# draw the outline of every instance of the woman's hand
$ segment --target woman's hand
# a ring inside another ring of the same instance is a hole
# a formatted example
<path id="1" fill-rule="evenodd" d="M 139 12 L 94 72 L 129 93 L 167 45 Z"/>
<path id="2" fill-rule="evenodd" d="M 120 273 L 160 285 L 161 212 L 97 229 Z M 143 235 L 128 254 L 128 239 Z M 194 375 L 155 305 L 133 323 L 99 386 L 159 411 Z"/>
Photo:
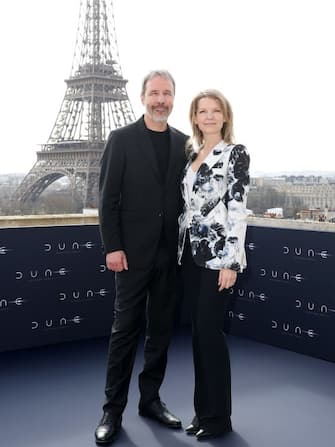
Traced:
<path id="1" fill-rule="evenodd" d="M 224 268 L 219 271 L 219 275 L 218 280 L 219 291 L 221 291 L 224 289 L 228 289 L 232 287 L 235 283 L 237 278 L 237 272 L 233 270 Z"/>

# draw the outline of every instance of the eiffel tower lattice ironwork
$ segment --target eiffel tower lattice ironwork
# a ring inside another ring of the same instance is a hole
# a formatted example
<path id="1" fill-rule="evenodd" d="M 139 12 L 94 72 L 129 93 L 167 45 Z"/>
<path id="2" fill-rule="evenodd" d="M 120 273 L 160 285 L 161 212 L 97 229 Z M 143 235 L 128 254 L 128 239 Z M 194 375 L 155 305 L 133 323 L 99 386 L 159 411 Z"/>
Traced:
<path id="1" fill-rule="evenodd" d="M 115 28 L 112 0 L 81 0 L 79 22 L 74 55 L 70 77 L 66 81 L 67 89 L 57 118 L 48 140 L 37 153 L 37 161 L 22 181 L 16 193 L 17 200 L 23 204 L 35 202 L 46 188 L 61 177 L 68 177 L 72 190 L 82 199 L 83 207 L 97 208 L 99 167 L 102 154 L 107 138 L 111 130 L 130 123 L 136 119 L 126 89 L 127 80 L 123 78 L 120 63 Z"/>

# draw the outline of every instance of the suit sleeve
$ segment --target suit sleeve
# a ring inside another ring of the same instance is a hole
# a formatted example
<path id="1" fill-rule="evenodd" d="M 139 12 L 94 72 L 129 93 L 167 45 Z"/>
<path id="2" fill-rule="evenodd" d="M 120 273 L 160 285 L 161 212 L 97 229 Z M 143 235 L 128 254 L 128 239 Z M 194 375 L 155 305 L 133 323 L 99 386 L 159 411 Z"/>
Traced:
<path id="1" fill-rule="evenodd" d="M 242 271 L 246 264 L 245 259 L 245 238 L 247 223 L 247 213 L 246 206 L 250 180 L 249 171 L 250 157 L 245 147 L 241 145 L 236 145 L 231 152 L 228 167 L 228 173 L 227 177 L 228 183 L 228 188 L 225 196 L 225 200 L 228 213 L 227 216 L 227 232 L 225 246 L 227 264 L 224 267 L 237 271 Z"/>
<path id="2" fill-rule="evenodd" d="M 110 135 L 107 141 L 104 153 L 101 162 L 101 166 L 99 184 L 99 213 L 100 231 L 105 254 L 119 250 L 124 250 L 123 245 L 120 216 L 121 191 L 123 175 L 125 167 L 125 152 L 122 143 L 122 138 L 118 133 L 114 131 Z"/>

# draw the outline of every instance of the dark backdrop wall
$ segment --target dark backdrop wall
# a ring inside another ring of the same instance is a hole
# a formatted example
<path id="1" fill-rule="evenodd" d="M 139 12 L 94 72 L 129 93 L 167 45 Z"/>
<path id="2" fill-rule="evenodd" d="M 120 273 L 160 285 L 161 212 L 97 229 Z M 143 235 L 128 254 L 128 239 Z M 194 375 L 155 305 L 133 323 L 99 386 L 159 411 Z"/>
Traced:
<path id="1" fill-rule="evenodd" d="M 248 267 L 245 273 L 240 276 L 236 285 L 232 290 L 233 297 L 228 319 L 231 333 L 324 359 L 335 361 L 335 346 L 333 342 L 335 335 L 335 233 L 258 227 L 249 227 L 247 235 L 247 249 Z"/>
<path id="2" fill-rule="evenodd" d="M 114 278 L 112 273 L 106 270 L 97 225 L 88 226 L 64 226 L 4 229 L 0 230 L 0 244 L 2 255 L 0 255 L 1 281 L 0 316 L 0 350 L 7 350 L 71 340 L 105 335 L 110 331 L 114 293 Z"/>
<path id="3" fill-rule="evenodd" d="M 113 316 L 114 282 L 113 274 L 106 270 L 97 225 L 80 225 L 26 228 L 0 228 L 0 264 L 1 278 L 0 301 L 0 351 L 17 349 L 109 334 Z M 227 317 L 227 332 L 335 362 L 335 349 L 332 341 L 335 335 L 335 233 L 249 226 L 247 233 L 247 246 L 248 268 L 231 291 L 231 305 Z M 192 297 L 184 297 L 179 314 L 179 324 L 189 324 L 188 301 Z"/>

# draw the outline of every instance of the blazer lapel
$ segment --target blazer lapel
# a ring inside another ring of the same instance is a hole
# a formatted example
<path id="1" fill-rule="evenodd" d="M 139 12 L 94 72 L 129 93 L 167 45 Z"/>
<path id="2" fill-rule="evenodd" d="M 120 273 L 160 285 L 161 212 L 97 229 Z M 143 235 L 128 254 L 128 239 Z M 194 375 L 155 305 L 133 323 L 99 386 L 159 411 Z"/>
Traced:
<path id="1" fill-rule="evenodd" d="M 169 128 L 170 140 L 170 151 L 169 156 L 168 169 L 166 177 L 166 182 L 168 183 L 171 179 L 175 177 L 176 169 L 176 165 L 178 158 L 178 151 L 180 151 L 180 147 L 178 147 L 177 139 L 175 133 L 171 128 Z"/>
<path id="2" fill-rule="evenodd" d="M 186 183 L 186 177 L 187 171 L 189 168 L 193 160 L 189 159 L 186 164 L 182 173 L 181 184 L 182 197 L 187 198 L 187 202 L 190 199 L 187 186 Z"/>
<path id="3" fill-rule="evenodd" d="M 229 151 L 229 145 L 223 141 L 222 141 L 216 145 L 211 152 L 204 161 L 203 163 L 207 165 L 209 169 L 210 169 L 217 163 L 219 159 L 221 159 L 224 154 L 224 153 Z"/>
<path id="4" fill-rule="evenodd" d="M 222 141 L 216 145 L 211 152 L 199 167 L 193 187 L 193 194 L 196 194 L 197 186 L 203 183 L 204 179 L 203 176 L 206 175 L 206 177 L 210 178 L 208 172 L 214 165 L 220 161 L 224 162 L 225 157 L 229 157 L 230 150 L 232 145 L 229 145 L 223 141 Z"/>

